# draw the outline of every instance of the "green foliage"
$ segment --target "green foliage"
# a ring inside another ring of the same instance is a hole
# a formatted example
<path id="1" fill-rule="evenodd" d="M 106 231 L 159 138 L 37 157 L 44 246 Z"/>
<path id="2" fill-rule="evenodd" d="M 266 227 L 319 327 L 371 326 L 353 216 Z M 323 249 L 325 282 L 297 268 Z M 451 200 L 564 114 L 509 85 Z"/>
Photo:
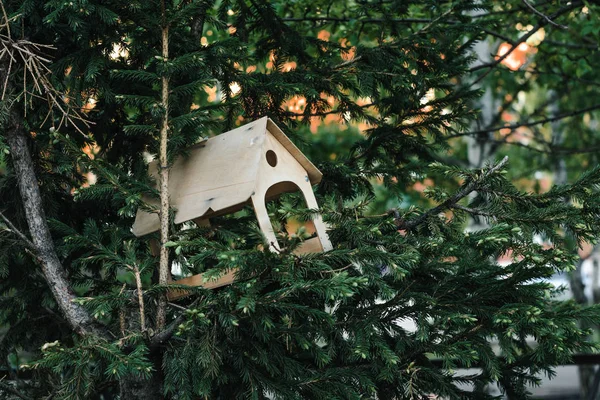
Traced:
<path id="1" fill-rule="evenodd" d="M 487 398 L 485 386 L 496 385 L 515 399 L 527 397 L 527 386 L 577 352 L 594 351 L 586 327 L 600 323 L 599 309 L 555 300 L 560 291 L 546 281 L 554 273 L 573 269 L 576 244 L 598 240 L 600 169 L 592 169 L 573 182 L 542 193 L 523 191 L 512 183 L 511 164 L 520 168 L 526 162 L 511 155 L 508 167 L 465 168 L 460 158 L 465 148 L 451 145 L 478 117 L 473 104 L 482 92 L 473 88 L 473 44 L 506 18 L 513 22 L 532 16 L 521 2 L 425 1 L 340 2 L 315 0 L 309 9 L 303 2 L 231 1 L 166 1 L 164 22 L 158 5 L 148 1 L 5 1 L 13 32 L 35 42 L 54 45 L 51 81 L 76 108 L 94 103 L 84 114 L 91 123 L 84 137 L 37 97 L 15 100 L 25 127 L 33 133 L 30 148 L 55 248 L 78 300 L 112 338 L 73 337 L 41 276 L 39 259 L 15 231 L 28 232 L 10 155 L 4 152 L 5 127 L 0 129 L 0 209 L 15 226 L 0 223 L 0 322 L 6 331 L 0 342 L 1 358 L 24 351 L 34 353 L 35 395 L 61 399 L 117 396 L 120 383 L 159 380 L 165 398 L 388 399 L 440 396 L 450 398 Z M 296 195 L 283 196 L 268 205 L 282 250 L 270 253 L 250 209 L 212 219 L 209 228 L 171 222 L 168 253 L 184 275 L 202 273 L 210 280 L 236 268 L 236 283 L 216 290 L 194 288 L 169 308 L 170 338 L 157 344 L 154 318 L 157 296 L 170 288 L 158 287 L 152 247 L 158 235 L 136 238 L 130 230 L 137 209 L 158 212 L 147 200 L 159 195 L 147 172 L 147 159 L 157 153 L 159 125 L 166 112 L 161 102 L 161 80 L 169 80 L 169 160 L 185 155 L 185 149 L 202 139 L 265 115 L 275 120 L 324 172 L 323 180 L 315 190 L 335 249 L 325 253 L 296 256 L 294 252 L 308 236 L 303 229 L 289 236 L 283 228 L 286 220 L 308 221 L 314 214 Z M 511 72 L 497 68 L 484 83 L 500 90 L 551 85 L 545 78 L 534 84 L 519 78 L 503 87 Z M 594 73 L 589 60 L 572 62 L 557 54 L 547 62 L 585 80 Z M 577 10 L 578 36 L 598 39 L 597 24 Z M 160 50 L 161 23 L 169 23 L 170 59 L 163 59 Z M 11 81 L 32 91 L 32 82 L 22 82 L 22 65 L 15 64 Z M 487 227 L 466 233 L 467 218 L 485 220 Z M 409 187 L 428 178 L 434 183 L 420 193 Z M 455 374 L 462 367 L 479 367 L 473 376 Z M 328 122 L 313 134 L 309 123 L 318 120 Z M 288 106 L 301 96 L 305 101 L 298 110 Z M 539 245 L 540 236 L 552 246 Z"/>
<path id="2" fill-rule="evenodd" d="M 76 341 L 74 347 L 65 347 L 58 341 L 47 343 L 42 346 L 43 359 L 24 367 L 26 368 L 41 371 L 47 370 L 61 376 L 60 385 L 56 395 L 63 399 L 78 399 L 90 397 L 98 392 L 98 385 L 106 381 L 117 381 L 128 376 L 133 376 L 146 379 L 150 378 L 153 367 L 147 358 L 148 350 L 141 341 L 141 337 L 132 335 L 121 340 L 117 343 L 110 343 L 93 338 Z"/>

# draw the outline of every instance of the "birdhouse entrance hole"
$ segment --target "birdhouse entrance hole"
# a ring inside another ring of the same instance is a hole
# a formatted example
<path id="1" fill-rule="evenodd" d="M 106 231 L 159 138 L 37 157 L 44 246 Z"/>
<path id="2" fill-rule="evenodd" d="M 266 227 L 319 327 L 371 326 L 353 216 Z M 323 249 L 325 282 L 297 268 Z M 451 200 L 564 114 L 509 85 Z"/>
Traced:
<path id="1" fill-rule="evenodd" d="M 271 167 L 275 167 L 277 164 L 277 156 L 275 152 L 271 150 L 268 150 L 266 153 L 266 158 L 267 162 Z"/>

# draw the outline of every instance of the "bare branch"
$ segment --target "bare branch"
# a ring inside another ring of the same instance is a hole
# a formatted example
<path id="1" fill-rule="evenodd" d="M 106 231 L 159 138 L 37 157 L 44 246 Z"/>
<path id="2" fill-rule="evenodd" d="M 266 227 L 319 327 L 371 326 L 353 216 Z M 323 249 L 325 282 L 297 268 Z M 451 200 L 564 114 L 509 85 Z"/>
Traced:
<path id="1" fill-rule="evenodd" d="M 515 43 L 514 40 L 506 36 L 496 32 L 489 30 L 485 28 L 481 28 L 481 30 L 491 36 L 495 37 L 504 41 L 514 46 Z"/>
<path id="2" fill-rule="evenodd" d="M 351 59 L 341 63 L 333 68 L 333 70 L 337 70 L 347 66 L 355 63 L 362 59 L 362 56 L 358 56 Z"/>
<path id="3" fill-rule="evenodd" d="M 398 19 L 374 18 L 367 18 L 363 19 L 359 18 L 335 17 L 304 17 L 300 18 L 289 17 L 280 19 L 285 22 L 349 22 L 372 23 L 382 23 L 387 22 L 407 24 L 418 23 L 429 23 L 433 20 L 429 19 L 420 19 L 416 18 Z"/>
<path id="4" fill-rule="evenodd" d="M 468 207 L 457 204 L 456 204 L 452 206 L 452 208 L 461 210 L 469 213 L 475 215 L 483 216 L 491 218 L 495 218 L 496 216 L 490 213 L 481 210 Z"/>
<path id="5" fill-rule="evenodd" d="M 577 49 L 581 49 L 598 50 L 599 46 L 599 44 L 590 44 L 572 43 L 555 41 L 551 40 L 546 40 L 546 39 L 539 44 L 541 45 L 545 45 L 563 47 Z"/>
<path id="6" fill-rule="evenodd" d="M 0 213 L 0 218 L 2 218 L 8 227 L 10 232 L 18 236 L 30 249 L 35 251 L 35 245 L 31 242 L 29 238 L 17 228 L 12 223 L 4 214 L 1 210 Z"/>
<path id="7" fill-rule="evenodd" d="M 522 0 L 523 3 L 531 10 L 537 15 L 545 19 L 548 23 L 561 29 L 568 29 L 568 27 L 564 25 L 559 24 L 553 21 L 551 18 L 537 10 L 537 9 L 526 0 Z"/>
<path id="8" fill-rule="evenodd" d="M 6 26 L 7 34 L 9 38 L 11 37 L 11 33 L 9 24 L 10 22 L 10 21 L 6 12 L 3 1 L 0 0 L 0 6 L 3 14 L 4 20 L 5 21 L 2 25 L 2 26 Z"/>
<path id="9" fill-rule="evenodd" d="M 120 331 L 123 338 L 125 335 L 126 326 L 125 311 L 124 307 L 122 306 L 119 310 L 119 323 Z M 126 283 L 125 285 L 124 283 L 119 293 L 120 296 L 124 291 L 126 287 Z"/>
<path id="10" fill-rule="evenodd" d="M 172 337 L 175 332 L 176 328 L 185 320 L 185 314 L 182 312 L 166 327 L 161 331 L 157 333 L 151 338 L 150 343 L 151 347 L 160 346 L 166 342 Z M 199 297 L 190 304 L 189 308 L 193 307 L 205 297 Z"/>
<path id="11" fill-rule="evenodd" d="M 579 154 L 600 153 L 600 147 L 596 147 L 574 148 L 555 146 L 552 143 L 545 141 L 540 142 L 550 148 L 544 149 L 531 146 L 524 143 L 518 142 L 511 142 L 504 140 L 492 140 L 491 142 L 496 144 L 503 145 L 510 145 L 524 148 L 538 153 L 549 154 L 555 154 L 570 155 Z"/>
<path id="12" fill-rule="evenodd" d="M 335 109 L 333 110 L 312 113 L 308 114 L 302 113 L 297 113 L 289 111 L 283 111 L 284 115 L 292 117 L 307 117 L 325 116 L 335 114 L 340 114 L 352 111 L 347 109 Z M 360 109 L 364 109 L 377 106 L 377 103 L 371 103 L 359 106 Z"/>
<path id="13" fill-rule="evenodd" d="M 0 5 L 4 14 L 5 23 L 0 25 L 0 27 L 6 27 L 8 35 L 0 34 L 0 61 L 9 56 L 8 67 L 3 76 L 1 100 L 5 100 L 9 81 L 14 64 L 21 64 L 23 68 L 23 78 L 22 93 L 24 97 L 25 116 L 27 112 L 27 95 L 33 96 L 34 94 L 28 92 L 27 87 L 28 78 L 34 90 L 41 96 L 45 96 L 49 109 L 57 108 L 62 114 L 60 126 L 64 122 L 71 123 L 78 132 L 87 138 L 86 134 L 79 126 L 78 121 L 87 127 L 90 123 L 80 112 L 78 107 L 74 107 L 65 101 L 65 96 L 54 88 L 48 77 L 51 71 L 47 65 L 52 61 L 41 53 L 41 49 L 55 49 L 54 46 L 36 43 L 23 39 L 15 40 L 10 36 L 9 24 L 1 0 Z"/>
<path id="14" fill-rule="evenodd" d="M 524 43 L 540 29 L 549 23 L 545 18 L 544 20 L 534 27 L 526 34 L 517 40 L 507 52 L 492 62 L 478 65 L 470 69 L 469 72 L 474 72 L 481 69 L 487 69 L 487 71 L 481 75 L 469 85 L 471 87 L 475 85 L 485 78 L 491 71 L 499 65 L 515 51 L 521 43 Z M 555 19 L 559 16 L 580 6 L 582 2 L 575 1 L 570 4 L 560 9 L 549 17 L 549 19 Z"/>
<path id="15" fill-rule="evenodd" d="M 530 127 L 546 123 L 553 122 L 574 116 L 586 113 L 592 111 L 600 109 L 600 103 L 583 109 L 572 111 L 567 113 L 559 114 L 553 117 L 545 118 L 534 121 L 529 122 L 525 122 L 508 125 L 492 127 L 480 130 L 454 134 L 447 137 L 452 138 L 475 135 L 507 129 L 512 130 L 510 131 L 523 127 Z"/>
<path id="16" fill-rule="evenodd" d="M 403 221 L 399 221 L 398 225 L 399 229 L 410 230 L 424 222 L 432 215 L 436 215 L 445 210 L 455 207 L 458 202 L 459 201 L 469 195 L 471 192 L 476 191 L 487 178 L 495 173 L 503 167 L 508 161 L 508 157 L 506 156 L 497 164 L 489 169 L 476 179 L 467 184 L 460 190 L 440 205 L 430 209 L 413 220 Z"/>
<path id="17" fill-rule="evenodd" d="M 3 100 L 5 99 L 7 84 L 8 86 L 8 79 L 9 79 L 12 68 L 14 57 L 11 56 L 9 63 L 8 70 L 7 72 L 5 81 L 3 83 L 2 95 L 1 100 Z"/>
<path id="18" fill-rule="evenodd" d="M 185 311 L 189 308 L 184 307 L 174 303 L 168 302 L 168 305 L 174 308 L 178 309 L 182 311 Z"/>
<path id="19" fill-rule="evenodd" d="M 137 289 L 138 301 L 140 317 L 140 327 L 142 332 L 146 332 L 145 314 L 145 310 L 142 285 L 140 272 L 138 267 L 134 264 L 133 270 L 135 277 L 136 285 Z"/>
<path id="20" fill-rule="evenodd" d="M 20 392 L 14 388 L 10 385 L 0 381 L 0 390 L 10 393 L 24 400 L 32 400 L 34 399 Z"/>
<path id="21" fill-rule="evenodd" d="M 169 239 L 169 211 L 170 207 L 169 194 L 169 167 L 167 154 L 168 150 L 169 122 L 169 78 L 166 76 L 161 76 L 161 104 L 163 112 L 160 130 L 159 158 L 160 168 L 160 238 L 159 275 L 159 284 L 163 286 L 167 285 L 169 281 L 170 270 L 169 265 L 169 249 L 165 246 Z M 166 62 L 169 58 L 169 27 L 166 22 L 165 0 L 161 1 L 163 23 L 161 39 L 162 45 L 162 59 Z M 156 318 L 156 325 L 157 329 L 161 329 L 165 326 L 166 320 L 167 299 L 165 292 L 159 295 Z"/>

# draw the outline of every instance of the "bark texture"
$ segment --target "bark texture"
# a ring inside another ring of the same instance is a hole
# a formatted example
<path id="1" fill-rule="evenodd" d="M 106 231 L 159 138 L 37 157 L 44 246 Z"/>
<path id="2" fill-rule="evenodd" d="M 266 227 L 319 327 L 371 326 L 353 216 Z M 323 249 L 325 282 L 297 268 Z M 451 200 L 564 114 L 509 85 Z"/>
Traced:
<path id="1" fill-rule="evenodd" d="M 158 400 L 163 399 L 161 392 L 161 380 L 153 378 L 146 380 L 142 380 L 130 378 L 128 379 L 122 379 L 120 382 L 120 400 Z"/>
<path id="2" fill-rule="evenodd" d="M 5 107 L 2 129 L 10 149 L 13 167 L 16 175 L 28 226 L 34 251 L 41 266 L 44 277 L 63 315 L 67 320 L 72 329 L 80 335 L 93 334 L 104 336 L 104 331 L 84 308 L 73 301 L 76 297 L 70 288 L 64 268 L 57 255 L 46 219 L 39 187 L 28 145 L 28 136 L 16 104 L 3 97 L 1 107 Z M 9 98 L 14 89 L 10 75 L 10 68 L 5 57 L 0 66 L 0 82 L 4 83 L 3 91 Z"/>
<path id="3" fill-rule="evenodd" d="M 575 269 L 569 273 L 569 283 L 574 298 L 579 304 L 588 305 L 588 299 L 585 293 L 585 286 L 582 272 L 582 268 L 585 258 L 580 258 L 577 263 Z M 580 394 L 582 399 L 587 399 L 593 386 L 595 371 L 594 365 L 580 365 L 578 368 L 580 384 Z M 554 184 L 559 185 L 564 185 L 568 183 L 568 173 L 566 161 L 563 155 L 553 155 L 554 171 Z M 552 146 L 561 146 L 564 141 L 564 135 L 559 121 L 555 121 L 551 123 L 552 139 Z M 558 106 L 556 93 L 550 91 L 549 96 L 552 100 L 549 106 L 549 114 L 553 117 L 559 114 L 559 110 Z M 582 327 L 586 328 L 590 327 L 583 321 L 579 321 Z"/>
<path id="4" fill-rule="evenodd" d="M 161 101 L 164 112 L 160 134 L 160 152 L 159 156 L 160 170 L 160 226 L 161 240 L 159 270 L 159 285 L 167 285 L 169 278 L 169 268 L 168 249 L 165 245 L 169 239 L 169 201 L 168 182 L 169 174 L 167 149 L 168 143 L 168 135 L 169 79 L 164 75 L 161 79 L 162 90 L 161 95 Z M 162 330 L 166 321 L 166 308 L 167 302 L 166 295 L 162 294 L 159 299 L 157 311 L 157 328 Z M 162 30 L 162 53 L 163 61 L 167 62 L 169 55 L 169 49 L 168 45 L 169 33 L 168 26 L 164 26 Z M 163 16 L 165 11 L 163 2 Z"/>
<path id="5" fill-rule="evenodd" d="M 162 363 L 162 348 L 158 347 L 151 349 L 149 359 L 154 366 L 154 370 L 150 379 L 141 379 L 131 376 L 126 376 L 119 380 L 119 396 L 120 400 L 160 400 L 164 398 L 162 395 L 162 386 L 163 380 L 161 367 Z M 125 334 L 141 331 L 140 309 L 133 300 L 129 305 L 122 310 L 123 320 L 123 330 Z"/>
<path id="6" fill-rule="evenodd" d="M 74 331 L 81 335 L 90 334 L 102 335 L 102 331 L 85 309 L 73 301 L 76 297 L 69 286 L 65 271 L 56 253 L 47 223 L 39 188 L 27 142 L 27 138 L 21 122 L 15 112 L 10 110 L 9 125 L 5 127 L 6 139 L 10 148 L 13 166 L 16 175 L 30 233 L 35 250 L 41 265 L 44 276 L 60 309 Z"/>

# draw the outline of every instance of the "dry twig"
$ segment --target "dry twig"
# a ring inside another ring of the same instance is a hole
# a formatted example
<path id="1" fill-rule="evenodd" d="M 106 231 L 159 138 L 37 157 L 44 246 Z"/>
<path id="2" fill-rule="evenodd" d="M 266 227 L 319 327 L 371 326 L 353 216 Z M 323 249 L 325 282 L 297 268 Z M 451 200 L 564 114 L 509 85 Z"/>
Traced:
<path id="1" fill-rule="evenodd" d="M 138 300 L 140 316 L 140 327 L 142 332 L 146 332 L 145 315 L 145 311 L 142 286 L 141 275 L 139 269 L 137 265 L 133 265 L 133 270 L 135 277 L 137 289 Z"/>
<path id="2" fill-rule="evenodd" d="M 543 18 L 550 24 L 561 29 L 568 29 L 568 27 L 564 25 L 559 24 L 553 21 L 551 18 L 539 11 L 531 4 L 526 0 L 522 0 L 525 5 L 537 15 Z"/>
<path id="3" fill-rule="evenodd" d="M 31 250 L 35 250 L 35 246 L 28 237 L 17 228 L 12 223 L 4 214 L 4 213 L 0 211 L 0 218 L 4 221 L 8 228 L 6 230 L 14 234 L 20 238 Z"/>
<path id="4" fill-rule="evenodd" d="M 49 112 L 42 124 L 46 122 L 53 109 L 58 109 L 62 115 L 57 129 L 61 128 L 63 124 L 70 124 L 83 136 L 87 137 L 80 124 L 89 127 L 90 123 L 77 109 L 68 103 L 72 99 L 56 89 L 48 79 L 52 72 L 48 66 L 51 62 L 50 56 L 43 52 L 57 49 L 51 45 L 33 42 L 25 39 L 13 39 L 10 28 L 10 21 L 18 16 L 9 19 L 2 0 L 0 0 L 0 6 L 3 21 L 0 25 L 0 30 L 5 31 L 0 34 L 0 61 L 8 64 L 5 78 L 2 87 L 1 101 L 6 100 L 9 83 L 9 78 L 15 66 L 20 65 L 23 69 L 23 84 L 22 91 L 16 96 L 17 100 L 22 96 L 26 116 L 29 97 L 30 104 L 33 97 L 47 100 Z M 28 82 L 32 89 L 28 90 Z"/>
<path id="5" fill-rule="evenodd" d="M 504 157 L 499 163 L 488 169 L 475 179 L 466 185 L 447 200 L 441 204 L 428 210 L 414 219 L 406 221 L 398 221 L 398 228 L 404 230 L 410 230 L 424 222 L 431 216 L 436 215 L 447 209 L 456 208 L 457 203 L 472 192 L 478 190 L 481 184 L 490 176 L 502 169 L 508 161 L 508 157 Z"/>

